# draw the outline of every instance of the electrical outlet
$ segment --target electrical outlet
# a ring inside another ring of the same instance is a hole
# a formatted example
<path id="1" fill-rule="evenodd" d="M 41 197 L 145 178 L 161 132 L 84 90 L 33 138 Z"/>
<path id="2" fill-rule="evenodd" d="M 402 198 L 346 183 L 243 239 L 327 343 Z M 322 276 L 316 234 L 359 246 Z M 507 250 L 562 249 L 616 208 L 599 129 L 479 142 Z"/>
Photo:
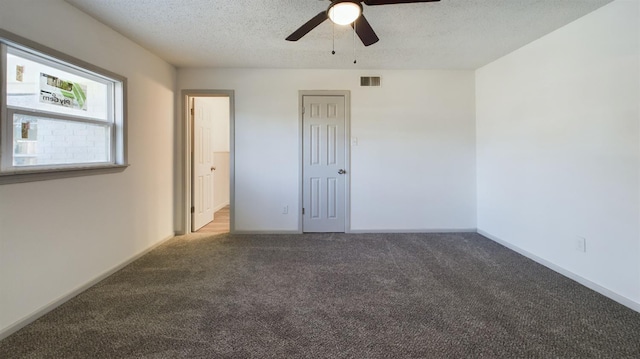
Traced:
<path id="1" fill-rule="evenodd" d="M 586 239 L 582 237 L 578 237 L 577 236 L 575 244 L 577 246 L 575 247 L 577 251 L 582 252 L 586 252 Z"/>
<path id="2" fill-rule="evenodd" d="M 288 205 L 284 205 L 283 208 L 282 214 L 288 214 Z"/>

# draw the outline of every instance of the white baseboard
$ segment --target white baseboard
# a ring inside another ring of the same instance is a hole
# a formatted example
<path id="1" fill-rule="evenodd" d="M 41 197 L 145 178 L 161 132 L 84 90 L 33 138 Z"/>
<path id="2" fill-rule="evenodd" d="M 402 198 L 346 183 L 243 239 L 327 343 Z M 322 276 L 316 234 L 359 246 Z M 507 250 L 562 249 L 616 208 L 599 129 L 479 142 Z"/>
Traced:
<path id="1" fill-rule="evenodd" d="M 477 229 L 473 228 L 463 228 L 459 229 L 426 229 L 404 230 L 399 230 L 395 229 L 391 230 L 349 230 L 344 233 L 351 234 L 392 234 L 396 233 L 400 234 L 409 233 L 477 233 Z M 268 230 L 250 231 L 238 230 L 230 233 L 234 234 L 301 234 L 304 232 L 297 230 L 278 230 L 272 231 Z"/>
<path id="2" fill-rule="evenodd" d="M 450 229 L 412 229 L 408 230 L 398 229 L 387 230 L 373 229 L 369 230 L 363 229 L 350 230 L 346 233 L 361 234 L 391 234 L 396 233 L 400 234 L 411 233 L 477 233 L 477 228 L 457 228 L 453 229 L 449 228 Z"/>
<path id="3" fill-rule="evenodd" d="M 213 208 L 214 213 L 231 204 L 228 202 L 224 203 L 223 203 Z"/>
<path id="4" fill-rule="evenodd" d="M 232 231 L 231 234 L 246 235 L 266 235 L 277 234 L 301 234 L 301 232 L 296 230 L 276 230 L 272 231 L 266 230 L 255 231 L 235 230 L 237 231 Z"/>
<path id="5" fill-rule="evenodd" d="M 104 272 L 98 276 L 84 284 L 71 291 L 67 294 L 60 297 L 33 312 L 33 313 L 17 321 L 0 331 L 0 341 L 43 316 L 54 309 L 88 289 L 116 272 L 133 262 L 174 237 L 173 235 L 163 239 L 157 243 L 135 255 L 129 259 Z"/>
<path id="6" fill-rule="evenodd" d="M 550 269 L 587 287 L 635 311 L 640 312 L 640 303 L 617 293 L 566 269 L 544 259 L 535 255 L 512 244 L 494 236 L 484 231 L 479 229 L 477 233 L 514 251 Z"/>

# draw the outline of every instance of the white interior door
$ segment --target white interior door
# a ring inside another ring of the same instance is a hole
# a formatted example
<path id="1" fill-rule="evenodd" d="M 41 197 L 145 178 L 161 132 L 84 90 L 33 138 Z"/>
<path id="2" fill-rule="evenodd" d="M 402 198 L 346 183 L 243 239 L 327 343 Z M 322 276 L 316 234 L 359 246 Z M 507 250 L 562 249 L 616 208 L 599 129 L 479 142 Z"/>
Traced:
<path id="1" fill-rule="evenodd" d="M 303 217 L 303 232 L 345 232 L 346 196 L 346 163 L 345 100 L 345 96 L 303 96 Z"/>
<path id="2" fill-rule="evenodd" d="M 212 104 L 204 98 L 195 97 L 192 106 L 193 122 L 193 148 L 192 161 L 193 165 L 192 202 L 192 231 L 196 231 L 214 219 L 213 200 L 214 193 L 213 172 L 215 169 L 213 165 L 213 148 L 212 141 L 213 113 Z"/>

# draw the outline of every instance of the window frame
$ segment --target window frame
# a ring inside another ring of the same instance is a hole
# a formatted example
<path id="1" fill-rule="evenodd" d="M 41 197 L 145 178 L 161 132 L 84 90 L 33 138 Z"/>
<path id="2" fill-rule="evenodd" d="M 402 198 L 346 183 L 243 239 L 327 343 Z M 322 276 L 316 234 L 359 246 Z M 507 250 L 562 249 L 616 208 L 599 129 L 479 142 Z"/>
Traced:
<path id="1" fill-rule="evenodd" d="M 122 172 L 129 166 L 127 159 L 127 78 L 19 36 L 0 28 L 0 166 L 0 185 L 5 184 L 47 180 L 72 177 Z M 77 75 L 84 76 L 91 80 L 100 79 L 109 82 L 107 91 L 113 93 L 107 97 L 107 120 L 93 120 L 89 117 L 75 116 L 38 109 L 32 109 L 7 106 L 7 63 L 8 47 L 26 53 L 28 60 L 34 61 Z M 96 162 L 26 166 L 14 166 L 13 161 L 13 114 L 42 117 L 54 120 L 101 125 L 109 128 L 110 158 L 108 162 Z"/>

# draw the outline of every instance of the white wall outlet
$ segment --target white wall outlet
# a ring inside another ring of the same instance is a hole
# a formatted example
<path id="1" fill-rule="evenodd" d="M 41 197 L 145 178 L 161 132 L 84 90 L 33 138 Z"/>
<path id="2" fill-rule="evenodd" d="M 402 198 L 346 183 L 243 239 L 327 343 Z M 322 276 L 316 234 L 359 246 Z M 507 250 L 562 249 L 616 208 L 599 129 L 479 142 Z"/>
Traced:
<path id="1" fill-rule="evenodd" d="M 351 145 L 354 146 L 358 146 L 358 138 L 356 137 L 352 137 L 351 140 Z"/>
<path id="2" fill-rule="evenodd" d="M 289 209 L 288 206 L 289 205 L 284 205 L 283 207 L 282 214 L 288 214 Z"/>
<path id="3" fill-rule="evenodd" d="M 586 252 L 586 239 L 582 237 L 577 237 L 576 239 L 575 246 L 576 244 L 575 249 L 580 252 Z"/>

